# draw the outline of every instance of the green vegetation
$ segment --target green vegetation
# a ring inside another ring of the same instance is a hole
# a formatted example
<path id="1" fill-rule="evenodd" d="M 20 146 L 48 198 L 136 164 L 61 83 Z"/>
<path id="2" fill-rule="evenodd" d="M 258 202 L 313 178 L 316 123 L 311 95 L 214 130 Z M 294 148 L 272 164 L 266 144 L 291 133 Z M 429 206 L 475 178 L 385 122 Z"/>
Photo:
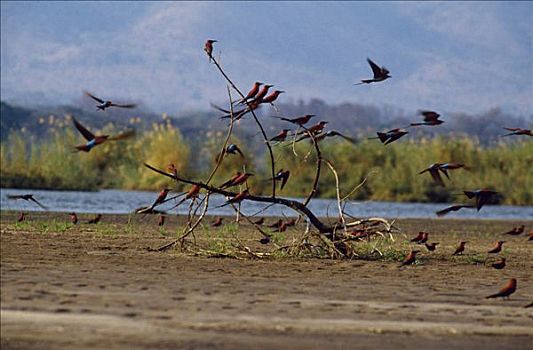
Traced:
<path id="1" fill-rule="evenodd" d="M 321 143 L 322 156 L 333 163 L 339 175 L 342 196 L 346 195 L 368 176 L 366 183 L 351 195 L 351 199 L 421 202 L 462 202 L 463 198 L 455 199 L 454 195 L 464 189 L 491 188 L 501 192 L 500 203 L 519 205 L 533 205 L 533 176 L 529 169 L 533 163 L 533 141 L 515 138 L 512 142 L 501 142 L 488 147 L 481 146 L 479 141 L 464 137 L 436 137 L 415 141 L 407 139 L 385 146 L 375 140 L 365 140 L 355 145 L 345 141 L 329 139 Z M 39 139 L 23 130 L 11 131 L 0 145 L 1 187 L 94 190 L 104 188 L 159 190 L 163 187 L 177 185 L 145 168 L 143 161 L 164 169 L 172 162 L 181 174 L 191 178 L 207 178 L 224 138 L 223 134 L 211 135 L 204 144 L 191 147 L 182 136 L 179 130 L 169 123 L 154 124 L 151 130 L 138 134 L 133 139 L 102 144 L 88 153 L 75 153 L 72 146 L 85 141 L 71 126 L 67 119 L 53 122 L 48 138 Z M 290 168 L 291 176 L 281 195 L 300 197 L 308 195 L 315 175 L 316 157 L 313 147 L 308 141 L 297 143 L 295 150 L 289 145 L 275 145 L 276 170 Z M 267 194 L 271 188 L 268 156 L 256 159 L 243 142 L 233 137 L 232 142 L 238 143 L 246 156 L 246 162 L 238 155 L 228 155 L 211 183 L 218 184 L 243 168 L 256 174 L 249 183 L 253 192 Z M 434 162 L 457 162 L 467 164 L 471 170 L 458 169 L 450 172 L 451 181 L 444 177 L 447 188 L 438 187 L 428 174 L 417 174 Z M 334 177 L 327 165 L 323 163 L 318 192 L 318 197 L 331 198 L 336 197 Z M 121 131 L 108 124 L 100 133 L 114 134 Z M 204 169 L 192 169 L 191 164 L 203 164 Z"/>

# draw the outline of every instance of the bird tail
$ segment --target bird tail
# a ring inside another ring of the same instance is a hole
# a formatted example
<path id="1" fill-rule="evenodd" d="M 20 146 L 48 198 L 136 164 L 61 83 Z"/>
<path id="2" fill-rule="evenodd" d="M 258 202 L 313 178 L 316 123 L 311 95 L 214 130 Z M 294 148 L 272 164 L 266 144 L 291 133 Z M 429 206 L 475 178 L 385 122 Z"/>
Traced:
<path id="1" fill-rule="evenodd" d="M 495 298 L 499 297 L 500 295 L 500 293 L 495 293 L 497 294 L 488 295 L 490 296 L 485 297 L 486 299 Z"/>
<path id="2" fill-rule="evenodd" d="M 388 134 L 380 132 L 377 132 L 378 138 L 379 138 L 381 142 L 386 142 L 389 137 L 388 138 Z"/>
<path id="3" fill-rule="evenodd" d="M 471 191 L 464 191 L 464 194 L 470 199 L 474 198 L 475 197 L 475 193 Z"/>

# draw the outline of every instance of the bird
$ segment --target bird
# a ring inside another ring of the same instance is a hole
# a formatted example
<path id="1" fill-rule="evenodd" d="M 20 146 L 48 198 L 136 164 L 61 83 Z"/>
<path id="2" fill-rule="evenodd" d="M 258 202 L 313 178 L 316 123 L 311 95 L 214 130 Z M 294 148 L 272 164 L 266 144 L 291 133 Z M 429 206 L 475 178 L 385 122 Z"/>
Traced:
<path id="1" fill-rule="evenodd" d="M 423 237 L 424 236 L 424 232 L 422 231 L 420 231 L 417 236 L 411 239 L 410 242 L 416 242 L 420 241 Z"/>
<path id="2" fill-rule="evenodd" d="M 112 137 L 109 135 L 100 135 L 96 136 L 87 129 L 81 124 L 73 117 L 73 122 L 76 128 L 83 136 L 88 142 L 83 145 L 74 146 L 77 151 L 89 152 L 92 148 L 107 141 L 116 140 L 120 140 L 125 139 L 131 137 L 135 134 L 134 130 L 129 130 Z"/>
<path id="3" fill-rule="evenodd" d="M 452 211 L 457 211 L 463 208 L 475 208 L 475 206 L 471 205 L 453 205 L 443 209 L 436 212 L 436 215 L 440 217 L 445 215 Z"/>
<path id="4" fill-rule="evenodd" d="M 361 82 L 359 83 L 353 84 L 356 85 L 367 84 L 375 82 L 380 82 L 385 80 L 391 77 L 389 74 L 390 73 L 388 69 L 384 67 L 385 66 L 380 67 L 374 62 L 369 58 L 367 58 L 367 61 L 371 68 L 373 72 L 374 77 L 371 79 L 361 80 Z"/>
<path id="5" fill-rule="evenodd" d="M 296 218 L 295 220 L 294 218 L 290 220 L 285 223 L 287 227 L 291 227 L 296 225 Z"/>
<path id="6" fill-rule="evenodd" d="M 94 218 L 89 220 L 87 223 L 90 224 L 97 224 L 100 220 L 102 216 L 101 214 L 97 214 Z"/>
<path id="7" fill-rule="evenodd" d="M 463 253 L 464 252 L 466 243 L 468 243 L 468 241 L 461 241 L 458 247 L 452 255 L 458 255 Z"/>
<path id="8" fill-rule="evenodd" d="M 170 188 L 166 188 L 161 191 L 160 192 L 157 197 L 153 204 L 149 207 L 146 207 L 136 211 L 138 212 L 136 213 L 148 213 L 153 212 L 153 209 L 158 205 L 163 204 L 166 199 L 168 194 L 171 190 Z"/>
<path id="9" fill-rule="evenodd" d="M 410 126 L 420 126 L 422 125 L 431 126 L 439 125 L 445 122 L 439 119 L 440 115 L 440 114 L 434 111 L 430 111 L 426 110 L 427 111 L 419 111 L 419 112 L 423 117 L 423 122 L 417 123 L 410 123 Z"/>
<path id="10" fill-rule="evenodd" d="M 288 227 L 286 223 L 282 222 L 281 225 L 278 226 L 276 230 L 273 231 L 275 232 L 285 232 L 287 228 Z"/>
<path id="11" fill-rule="evenodd" d="M 77 224 L 78 220 L 77 214 L 74 212 L 73 212 L 69 214 L 70 216 L 71 222 L 75 225 Z"/>
<path id="12" fill-rule="evenodd" d="M 240 177 L 241 177 L 242 173 L 239 171 L 228 180 L 219 186 L 219 188 L 223 189 L 224 188 L 230 186 L 234 181 Z"/>
<path id="13" fill-rule="evenodd" d="M 498 241 L 494 247 L 488 251 L 489 254 L 493 254 L 501 252 L 503 245 L 504 242 L 505 244 L 505 241 Z"/>
<path id="14" fill-rule="evenodd" d="M 322 132 L 326 125 L 326 124 L 330 123 L 327 121 L 320 121 L 319 123 L 315 124 L 303 131 L 298 134 L 312 134 L 314 135 L 319 133 Z"/>
<path id="15" fill-rule="evenodd" d="M 377 132 L 378 137 L 373 137 L 368 139 L 379 139 L 382 143 L 386 145 L 395 141 L 399 139 L 405 135 L 409 133 L 407 130 L 400 128 L 396 128 L 390 130 L 386 132 Z"/>
<path id="16" fill-rule="evenodd" d="M 521 225 L 520 227 L 515 227 L 511 230 L 504 233 L 502 234 L 513 235 L 519 235 L 523 233 L 525 228 L 525 225 Z"/>
<path id="17" fill-rule="evenodd" d="M 296 125 L 302 126 L 309 122 L 311 118 L 315 117 L 317 115 L 308 114 L 300 117 L 291 118 L 281 117 L 274 117 L 285 121 L 286 121 Z"/>
<path id="18" fill-rule="evenodd" d="M 35 199 L 33 194 L 24 194 L 22 195 L 7 195 L 7 198 L 15 200 L 20 199 L 33 202 L 43 209 L 48 209 L 48 208 Z"/>
<path id="19" fill-rule="evenodd" d="M 243 116 L 252 111 L 256 109 L 260 106 L 260 104 L 252 101 L 247 103 L 247 107 L 232 112 L 232 111 L 222 108 L 212 103 L 211 104 L 212 107 L 226 114 L 222 116 L 221 115 L 220 119 L 228 119 L 233 117 L 235 121 L 236 121 L 240 120 Z"/>
<path id="20" fill-rule="evenodd" d="M 284 190 L 283 189 L 288 180 L 290 175 L 290 171 L 289 170 L 285 171 L 282 170 L 284 169 L 280 169 L 276 174 L 274 177 L 274 180 L 277 181 L 281 181 L 281 185 L 280 190 Z"/>
<path id="21" fill-rule="evenodd" d="M 417 250 L 412 250 L 405 258 L 401 264 L 400 267 L 403 266 L 413 264 L 416 262 L 416 254 L 420 252 Z"/>
<path id="22" fill-rule="evenodd" d="M 204 46 L 204 50 L 208 56 L 209 57 L 209 61 L 210 63 L 213 59 L 212 55 L 213 47 L 213 43 L 218 42 L 218 40 L 209 39 L 205 42 Z"/>
<path id="23" fill-rule="evenodd" d="M 524 306 L 524 308 L 529 308 L 533 307 L 533 302 L 530 303 Z"/>
<path id="24" fill-rule="evenodd" d="M 422 237 L 417 243 L 419 244 L 423 244 L 427 242 L 428 240 L 429 233 L 427 232 L 423 232 L 423 236 Z"/>
<path id="25" fill-rule="evenodd" d="M 26 214 L 25 212 L 21 212 L 17 220 L 17 222 L 21 222 L 25 220 Z"/>
<path id="26" fill-rule="evenodd" d="M 242 104 L 249 100 L 253 99 L 257 94 L 259 91 L 260 86 L 264 84 L 261 82 L 256 81 L 253 86 L 251 90 L 249 91 L 245 97 L 238 101 L 237 102 L 237 103 Z"/>
<path id="27" fill-rule="evenodd" d="M 425 172 L 429 172 L 434 181 L 434 182 L 443 187 L 445 187 L 445 185 L 442 178 L 439 172 L 441 163 L 433 163 L 427 168 L 418 173 L 420 174 L 418 175 L 425 173 Z"/>
<path id="28" fill-rule="evenodd" d="M 324 140 L 325 138 L 338 136 L 348 141 L 353 144 L 356 144 L 357 142 L 356 140 L 350 137 L 346 136 L 335 130 L 331 130 L 324 133 L 322 133 L 316 136 L 315 139 L 317 142 L 320 141 Z"/>
<path id="29" fill-rule="evenodd" d="M 245 172 L 247 173 L 241 174 L 237 177 L 235 177 L 231 179 L 222 185 L 220 188 L 227 188 L 239 185 L 245 183 L 248 179 L 250 177 L 255 175 L 253 173 L 249 173 Z"/>
<path id="30" fill-rule="evenodd" d="M 486 299 L 502 297 L 503 298 L 507 297 L 507 298 L 516 291 L 517 285 L 517 281 L 515 278 L 511 278 L 505 286 L 497 293 L 487 296 Z"/>
<path id="31" fill-rule="evenodd" d="M 211 226 L 214 227 L 218 227 L 222 225 L 223 219 L 222 217 L 217 217 L 215 221 L 213 222 Z"/>
<path id="32" fill-rule="evenodd" d="M 118 104 L 113 102 L 109 100 L 104 100 L 95 96 L 89 92 L 85 91 L 85 94 L 91 98 L 99 103 L 100 104 L 96 106 L 97 110 L 100 110 L 105 111 L 105 109 L 110 107 L 127 108 L 129 109 L 134 108 L 138 105 L 134 104 Z"/>
<path id="33" fill-rule="evenodd" d="M 283 224 L 283 220 L 282 219 L 278 219 L 275 223 L 268 225 L 267 226 L 267 227 L 272 228 L 278 228 Z"/>
<path id="34" fill-rule="evenodd" d="M 260 103 L 272 103 L 278 98 L 280 94 L 285 93 L 285 91 L 277 90 L 275 90 L 275 91 L 260 100 L 257 101 Z"/>
<path id="35" fill-rule="evenodd" d="M 512 131 L 513 132 L 503 135 L 502 136 L 502 137 L 514 135 L 522 135 L 533 136 L 533 134 L 532 130 L 527 129 L 515 128 L 510 128 L 504 127 L 503 129 L 510 131 Z"/>
<path id="36" fill-rule="evenodd" d="M 215 160 L 216 160 L 217 164 L 225 154 L 239 154 L 243 159 L 245 158 L 243 153 L 241 149 L 235 144 L 231 143 L 233 144 L 229 144 L 223 151 L 218 154 Z"/>
<path id="37" fill-rule="evenodd" d="M 171 209 L 175 208 L 182 204 L 184 201 L 198 197 L 198 195 L 201 189 L 200 185 L 194 184 L 193 184 L 188 192 L 186 193 L 184 198 L 180 200 L 177 204 L 174 205 Z"/>
<path id="38" fill-rule="evenodd" d="M 288 131 L 289 133 L 290 129 L 282 129 L 277 135 L 269 139 L 270 142 L 274 141 L 275 142 L 281 142 L 285 141 L 285 140 L 288 135 Z"/>
<path id="39" fill-rule="evenodd" d="M 258 241 L 262 244 L 266 244 L 270 243 L 271 239 L 270 241 L 270 237 L 265 235 L 265 236 Z"/>
<path id="40" fill-rule="evenodd" d="M 436 250 L 436 246 L 440 243 L 436 242 L 433 242 L 435 243 L 425 243 L 425 245 L 428 251 L 434 251 Z"/>
<path id="41" fill-rule="evenodd" d="M 466 169 L 464 170 L 468 170 L 471 169 L 464 164 L 460 163 L 443 163 L 439 165 L 439 170 L 444 173 L 447 178 L 450 179 L 450 178 L 447 171 L 450 170 L 455 170 L 461 168 Z"/>
<path id="42" fill-rule="evenodd" d="M 251 101 L 247 102 L 248 105 L 253 104 L 251 103 L 260 104 L 263 100 L 263 99 L 267 94 L 270 88 L 274 86 L 275 85 L 265 84 L 263 86 Z"/>
<path id="43" fill-rule="evenodd" d="M 253 222 L 254 224 L 259 226 L 263 225 L 264 221 L 264 217 L 261 218 Z"/>
<path id="44" fill-rule="evenodd" d="M 499 270 L 499 269 L 503 269 L 506 265 L 506 258 L 503 258 L 503 257 L 499 260 L 491 264 L 492 267 Z"/>
<path id="45" fill-rule="evenodd" d="M 469 191 L 463 191 L 464 194 L 470 199 L 475 198 L 476 200 L 476 207 L 478 211 L 486 204 L 487 204 L 493 195 L 498 194 L 498 192 L 492 190 L 486 189 L 477 189 L 479 190 Z"/>
<path id="46" fill-rule="evenodd" d="M 239 193 L 233 197 L 229 199 L 223 204 L 219 206 L 218 206 L 214 208 L 218 208 L 226 206 L 226 205 L 239 203 L 244 200 L 250 196 L 248 189 L 245 189 L 245 190 Z"/>
<path id="47" fill-rule="evenodd" d="M 163 215 L 159 215 L 158 224 L 158 226 L 163 226 L 165 222 L 165 218 L 167 218 Z"/>
<path id="48" fill-rule="evenodd" d="M 529 241 L 533 241 L 533 230 L 531 230 L 529 234 L 528 242 Z"/>

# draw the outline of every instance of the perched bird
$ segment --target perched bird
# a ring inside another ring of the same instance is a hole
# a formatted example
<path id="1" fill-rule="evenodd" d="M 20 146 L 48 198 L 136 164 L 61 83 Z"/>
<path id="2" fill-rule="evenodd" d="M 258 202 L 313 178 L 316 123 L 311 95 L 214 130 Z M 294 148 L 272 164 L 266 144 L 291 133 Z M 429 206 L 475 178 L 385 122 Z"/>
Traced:
<path id="1" fill-rule="evenodd" d="M 417 250 L 412 250 L 405 258 L 401 264 L 400 267 L 403 266 L 413 264 L 416 262 L 416 254 L 420 252 Z"/>
<path id="2" fill-rule="evenodd" d="M 283 189 L 288 180 L 290 175 L 290 171 L 288 169 L 287 171 L 283 171 L 283 169 L 280 169 L 276 174 L 274 178 L 274 180 L 279 181 L 281 181 L 281 185 L 280 190 L 284 190 Z"/>
<path id="3" fill-rule="evenodd" d="M 436 246 L 440 243 L 436 242 L 433 242 L 435 243 L 426 243 L 425 245 L 428 251 L 434 251 L 436 250 Z"/>
<path id="4" fill-rule="evenodd" d="M 248 189 L 245 189 L 245 190 L 239 193 L 225 202 L 225 203 L 219 206 L 218 206 L 214 208 L 218 208 L 226 206 L 226 205 L 239 203 L 249 197 L 250 194 L 249 193 Z"/>
<path id="5" fill-rule="evenodd" d="M 239 185 L 245 183 L 248 179 L 250 177 L 255 175 L 252 173 L 245 173 L 240 175 L 236 177 L 235 176 L 231 179 L 222 185 L 221 186 L 220 188 L 227 188 Z"/>
<path id="6" fill-rule="evenodd" d="M 288 131 L 289 133 L 290 129 L 284 129 L 275 136 L 268 140 L 270 141 L 273 142 L 271 141 L 277 142 L 281 142 L 285 141 L 285 140 L 288 135 Z"/>
<path id="7" fill-rule="evenodd" d="M 463 253 L 464 252 L 466 243 L 468 243 L 468 241 L 461 241 L 458 247 L 452 255 L 458 255 Z"/>
<path id="8" fill-rule="evenodd" d="M 501 259 L 491 264 L 492 267 L 499 270 L 499 269 L 503 269 L 506 265 L 506 258 L 499 258 Z"/>
<path id="9" fill-rule="evenodd" d="M 476 200 L 476 207 L 478 211 L 487 203 L 488 203 L 492 196 L 498 193 L 498 192 L 487 189 L 478 189 L 480 190 L 468 191 L 463 191 L 464 194 L 470 199 L 475 198 Z"/>
<path id="10" fill-rule="evenodd" d="M 152 209 L 156 206 L 163 203 L 167 197 L 168 193 L 172 190 L 169 188 L 164 188 L 158 195 L 158 196 L 152 205 L 150 209 Z"/>
<path id="11" fill-rule="evenodd" d="M 275 85 L 265 84 L 263 86 L 255 96 L 253 100 L 249 101 L 248 104 L 254 103 L 259 104 L 263 101 L 263 99 L 267 94 L 270 88 L 274 86 Z"/>
<path id="12" fill-rule="evenodd" d="M 439 172 L 441 163 L 433 163 L 427 168 L 418 173 L 420 174 L 418 175 L 425 173 L 425 172 L 429 172 L 435 183 L 436 183 L 441 186 L 445 187 L 445 185 L 442 178 Z"/>
<path id="13" fill-rule="evenodd" d="M 419 242 L 424 236 L 424 232 L 422 231 L 420 231 L 417 236 L 411 239 L 410 242 Z"/>
<path id="14" fill-rule="evenodd" d="M 219 41 L 215 40 L 210 39 L 206 41 L 204 45 L 204 51 L 205 51 L 209 58 L 209 62 L 210 62 L 214 59 L 212 57 L 213 47 L 213 43 L 214 43 Z"/>
<path id="15" fill-rule="evenodd" d="M 315 117 L 315 115 L 308 114 L 300 117 L 291 118 L 279 117 L 275 117 L 277 118 L 291 123 L 297 125 L 302 126 L 309 122 L 311 118 Z"/>
<path id="16" fill-rule="evenodd" d="M 25 212 L 21 212 L 17 220 L 17 222 L 21 222 L 25 220 L 26 214 Z"/>
<path id="17" fill-rule="evenodd" d="M 511 230 L 504 233 L 502 234 L 515 235 L 519 235 L 523 233 L 525 228 L 525 225 L 521 225 L 520 227 L 515 227 Z"/>
<path id="18" fill-rule="evenodd" d="M 399 128 L 393 129 L 386 132 L 377 132 L 378 137 L 373 137 L 368 139 L 379 139 L 382 143 L 386 145 L 395 141 L 399 139 L 405 135 L 408 134 L 408 131 L 404 129 Z"/>
<path id="19" fill-rule="evenodd" d="M 105 100 L 101 99 L 86 91 L 85 90 L 85 94 L 93 99 L 99 103 L 100 104 L 96 106 L 98 111 L 99 110 L 105 111 L 105 109 L 110 107 L 127 108 L 134 108 L 138 105 L 134 104 L 118 104 L 108 100 Z"/>
<path id="20" fill-rule="evenodd" d="M 453 205 L 443 209 L 436 212 L 437 216 L 443 216 L 447 214 L 452 211 L 457 211 L 463 208 L 475 208 L 475 206 L 471 205 Z"/>
<path id="21" fill-rule="evenodd" d="M 89 220 L 87 223 L 90 224 L 97 224 L 100 220 L 102 216 L 101 214 L 97 214 L 94 218 Z"/>
<path id="22" fill-rule="evenodd" d="M 423 122 L 419 123 L 410 123 L 410 126 L 420 126 L 422 125 L 431 126 L 439 125 L 445 122 L 439 119 L 440 115 L 436 112 L 432 111 L 419 111 L 419 112 L 423 117 Z"/>
<path id="23" fill-rule="evenodd" d="M 502 136 L 502 137 L 506 136 L 517 135 L 522 135 L 533 136 L 533 132 L 532 131 L 528 129 L 514 128 L 508 128 L 504 127 L 503 129 L 505 129 L 513 132 L 503 135 Z"/>
<path id="24" fill-rule="evenodd" d="M 308 134 L 310 133 L 315 135 L 321 132 L 322 132 L 326 125 L 326 124 L 330 123 L 327 121 L 320 121 L 319 123 L 315 124 L 303 131 L 298 134 Z"/>
<path id="25" fill-rule="evenodd" d="M 219 188 L 224 188 L 230 186 L 234 181 L 242 176 L 242 173 L 239 171 L 228 180 L 219 186 Z"/>
<path id="26" fill-rule="evenodd" d="M 222 225 L 223 219 L 222 217 L 217 217 L 215 221 L 213 222 L 211 226 L 214 227 L 218 227 Z"/>
<path id="27" fill-rule="evenodd" d="M 7 198 L 15 200 L 20 199 L 33 202 L 43 209 L 48 209 L 38 201 L 35 199 L 33 194 L 25 194 L 23 195 L 7 195 Z"/>
<path id="28" fill-rule="evenodd" d="M 185 201 L 189 199 L 197 198 L 201 189 L 201 188 L 199 185 L 195 184 L 193 184 L 190 189 L 186 194 L 184 198 L 180 200 L 177 204 L 172 207 L 171 209 L 178 207 L 180 205 Z"/>
<path id="29" fill-rule="evenodd" d="M 264 221 L 264 217 L 263 217 L 259 219 L 252 223 L 254 223 L 254 224 L 259 226 L 263 225 Z"/>
<path id="30" fill-rule="evenodd" d="M 487 296 L 486 299 L 492 298 L 496 298 L 500 297 L 505 298 L 505 297 L 509 298 L 509 296 L 515 292 L 517 287 L 517 281 L 515 278 L 511 278 L 505 286 L 497 293 Z"/>
<path id="31" fill-rule="evenodd" d="M 368 62 L 373 72 L 374 77 L 371 79 L 361 80 L 361 82 L 359 83 L 353 84 L 356 85 L 367 84 L 375 82 L 380 82 L 385 80 L 391 77 L 389 74 L 390 73 L 388 69 L 384 67 L 385 66 L 380 67 L 369 58 L 367 58 L 367 62 Z"/>
<path id="32" fill-rule="evenodd" d="M 177 169 L 174 164 L 173 165 L 172 163 L 168 165 L 167 170 L 170 171 L 170 172 L 177 181 L 178 176 L 178 172 Z"/>
<path id="33" fill-rule="evenodd" d="M 498 241 L 494 247 L 487 252 L 490 253 L 497 253 L 501 252 L 503 244 L 506 241 Z"/>
<path id="34" fill-rule="evenodd" d="M 158 226 L 162 226 L 164 225 L 166 216 L 162 215 L 159 215 L 158 224 Z"/>
<path id="35" fill-rule="evenodd" d="M 78 220 L 77 214 L 74 212 L 73 212 L 69 214 L 70 216 L 71 222 L 75 225 L 77 224 Z"/>
<path id="36" fill-rule="evenodd" d="M 258 93 L 259 91 L 260 86 L 264 84 L 262 82 L 258 82 L 256 81 L 251 89 L 244 98 L 238 101 L 237 102 L 237 103 L 242 104 L 249 100 L 253 99 Z"/>
<path id="37" fill-rule="evenodd" d="M 278 98 L 281 93 L 285 93 L 285 91 L 277 90 L 275 90 L 275 91 L 260 100 L 257 101 L 260 103 L 272 103 Z"/>
<path id="38" fill-rule="evenodd" d="M 129 130 L 115 136 L 111 137 L 108 135 L 100 135 L 96 136 L 87 129 L 81 124 L 73 117 L 73 123 L 77 129 L 88 142 L 83 145 L 74 146 L 79 151 L 88 152 L 94 147 L 107 141 L 116 140 L 120 140 L 128 138 L 133 136 L 135 132 L 133 130 Z"/>

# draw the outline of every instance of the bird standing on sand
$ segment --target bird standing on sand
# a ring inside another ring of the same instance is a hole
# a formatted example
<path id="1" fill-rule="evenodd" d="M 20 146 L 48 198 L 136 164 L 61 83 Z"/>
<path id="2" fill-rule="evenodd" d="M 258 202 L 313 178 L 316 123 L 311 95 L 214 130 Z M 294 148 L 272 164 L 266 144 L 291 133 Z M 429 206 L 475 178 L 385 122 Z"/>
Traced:
<path id="1" fill-rule="evenodd" d="M 503 269 L 506 265 L 506 258 L 503 258 L 503 257 L 499 260 L 491 264 L 492 267 L 499 270 L 499 269 Z"/>
<path id="2" fill-rule="evenodd" d="M 88 142 L 83 145 L 73 146 L 79 151 L 88 152 L 94 147 L 107 141 L 112 141 L 125 139 L 134 136 L 134 130 L 129 130 L 115 136 L 111 137 L 108 135 L 100 135 L 96 136 L 87 129 L 81 124 L 73 117 L 73 122 L 76 128 Z"/>
<path id="3" fill-rule="evenodd" d="M 48 209 L 38 201 L 35 199 L 33 194 L 25 194 L 23 195 L 7 195 L 7 198 L 15 200 L 20 199 L 33 202 L 43 209 Z"/>
<path id="4" fill-rule="evenodd" d="M 17 220 L 17 222 L 21 222 L 25 220 L 26 214 L 25 212 L 21 212 Z"/>
<path id="5" fill-rule="evenodd" d="M 212 62 L 213 60 L 212 54 L 213 50 L 213 43 L 218 42 L 217 40 L 209 39 L 205 42 L 204 46 L 204 50 L 208 56 L 209 58 L 209 62 Z"/>
<path id="6" fill-rule="evenodd" d="M 463 253 L 464 252 L 466 243 L 468 243 L 468 241 L 461 241 L 458 247 L 452 255 L 458 255 Z"/>
<path id="7" fill-rule="evenodd" d="M 100 220 L 102 216 L 101 214 L 97 214 L 94 218 L 89 220 L 87 223 L 90 224 L 97 224 Z"/>
<path id="8" fill-rule="evenodd" d="M 373 72 L 374 77 L 371 79 L 361 80 L 361 82 L 359 83 L 353 84 L 356 85 L 367 84 L 375 82 L 380 82 L 385 80 L 391 77 L 389 74 L 390 73 L 388 69 L 384 67 L 385 66 L 380 67 L 374 62 L 369 58 L 367 58 L 367 61 L 371 68 Z"/>
<path id="9" fill-rule="evenodd" d="M 439 119 L 440 115 L 440 114 L 434 111 L 419 111 L 419 112 L 423 117 L 423 122 L 417 123 L 410 123 L 410 126 L 423 126 L 421 125 L 429 126 L 433 126 L 441 124 L 445 122 Z"/>
<path id="10" fill-rule="evenodd" d="M 436 242 L 433 242 L 435 243 L 426 243 L 425 245 L 428 251 L 434 251 L 436 250 L 436 246 L 440 243 Z"/>
<path id="11" fill-rule="evenodd" d="M 73 212 L 69 214 L 70 216 L 71 221 L 75 226 L 78 222 L 78 218 L 76 213 L 74 212 Z"/>
<path id="12" fill-rule="evenodd" d="M 519 235 L 523 233 L 525 228 L 525 225 L 521 225 L 520 227 L 515 227 L 511 230 L 504 233 L 502 234 L 513 235 Z"/>
<path id="13" fill-rule="evenodd" d="M 416 235 L 418 236 L 416 236 L 409 241 L 411 242 L 418 242 L 423 238 L 424 234 L 424 233 L 425 232 L 421 231 Z"/>
<path id="14" fill-rule="evenodd" d="M 105 111 L 105 109 L 110 107 L 127 108 L 129 109 L 134 108 L 138 105 L 134 104 L 118 104 L 108 100 L 104 100 L 95 96 L 89 92 L 85 91 L 85 94 L 93 99 L 99 103 L 100 104 L 96 106 L 98 111 L 99 110 Z"/>
<path id="15" fill-rule="evenodd" d="M 500 297 L 505 298 L 505 297 L 509 298 L 509 296 L 515 292 L 517 287 L 517 281 L 515 278 L 511 278 L 505 286 L 497 293 L 487 296 L 486 299 L 492 298 L 496 298 Z"/>
<path id="16" fill-rule="evenodd" d="M 218 227 L 222 225 L 223 219 L 222 217 L 217 217 L 215 221 L 213 222 L 211 226 L 214 227 Z"/>
<path id="17" fill-rule="evenodd" d="M 487 252 L 490 254 L 495 254 L 501 252 L 503 245 L 504 242 L 505 244 L 505 241 L 498 241 L 494 247 Z"/>
<path id="18" fill-rule="evenodd" d="M 167 218 L 163 215 L 159 215 L 158 224 L 158 226 L 163 226 L 165 222 L 165 218 Z"/>
<path id="19" fill-rule="evenodd" d="M 417 250 L 412 250 L 406 257 L 401 264 L 400 267 L 403 266 L 413 264 L 416 262 L 416 254 L 420 252 Z"/>

